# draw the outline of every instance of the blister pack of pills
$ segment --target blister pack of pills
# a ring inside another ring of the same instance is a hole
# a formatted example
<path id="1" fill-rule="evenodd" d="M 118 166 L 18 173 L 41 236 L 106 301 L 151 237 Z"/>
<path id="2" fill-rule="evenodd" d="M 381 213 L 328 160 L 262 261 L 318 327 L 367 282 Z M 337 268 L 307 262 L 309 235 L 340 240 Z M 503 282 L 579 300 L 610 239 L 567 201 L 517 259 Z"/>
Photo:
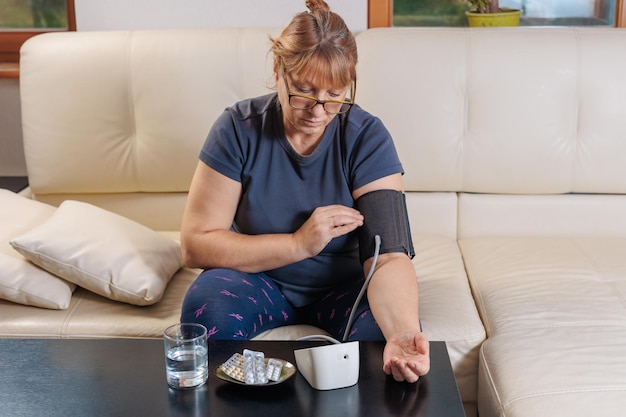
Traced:
<path id="1" fill-rule="evenodd" d="M 266 372 L 267 378 L 271 381 L 279 381 L 282 373 L 283 362 L 273 358 L 270 358 L 267 363 L 266 368 Z"/>
<path id="2" fill-rule="evenodd" d="M 264 352 L 261 352 L 244 349 L 243 353 L 244 361 L 243 360 L 245 383 L 248 384 L 265 384 L 269 381 L 266 375 Z"/>
<path id="3" fill-rule="evenodd" d="M 265 353 L 246 349 L 242 353 L 234 353 L 229 359 L 219 367 L 227 376 L 245 384 L 256 385 L 266 384 L 270 381 L 276 382 L 280 380 L 283 366 L 283 362 L 274 358 L 265 359 Z"/>
<path id="4" fill-rule="evenodd" d="M 245 382 L 244 370 L 243 365 L 243 355 L 239 353 L 235 353 L 225 362 L 219 368 L 228 376 L 236 380 L 241 382 Z"/>

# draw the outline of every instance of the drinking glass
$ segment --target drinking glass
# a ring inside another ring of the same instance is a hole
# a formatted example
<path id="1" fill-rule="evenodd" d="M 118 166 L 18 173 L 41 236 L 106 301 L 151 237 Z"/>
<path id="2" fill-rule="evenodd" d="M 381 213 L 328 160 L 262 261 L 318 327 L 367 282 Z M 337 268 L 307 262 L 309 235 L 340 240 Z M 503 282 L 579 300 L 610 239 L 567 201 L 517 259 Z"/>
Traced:
<path id="1" fill-rule="evenodd" d="M 168 327 L 164 332 L 164 341 L 167 383 L 174 388 L 180 389 L 197 387 L 205 383 L 208 377 L 208 363 L 207 330 L 204 326 L 194 323 L 180 323 Z"/>

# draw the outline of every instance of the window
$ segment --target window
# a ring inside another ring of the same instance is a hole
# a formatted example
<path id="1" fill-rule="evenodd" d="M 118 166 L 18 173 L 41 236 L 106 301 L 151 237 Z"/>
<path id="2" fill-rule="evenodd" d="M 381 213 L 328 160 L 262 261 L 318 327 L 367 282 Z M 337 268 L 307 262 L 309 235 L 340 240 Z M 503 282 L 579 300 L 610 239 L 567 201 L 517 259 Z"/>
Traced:
<path id="1" fill-rule="evenodd" d="M 60 31 L 75 30 L 74 0 L 0 0 L 0 39 L 0 63 L 17 63 L 19 59 L 19 48 L 28 38 L 41 33 L 52 31 Z"/>
<path id="2" fill-rule="evenodd" d="M 528 26 L 577 26 L 584 25 L 615 26 L 622 27 L 626 26 L 626 9 L 624 5 L 625 0 L 500 0 L 500 7 L 522 8 L 524 12 L 520 24 Z M 400 26 L 466 26 L 464 15 L 466 8 L 462 0 L 368 0 L 369 6 L 369 27 Z"/>

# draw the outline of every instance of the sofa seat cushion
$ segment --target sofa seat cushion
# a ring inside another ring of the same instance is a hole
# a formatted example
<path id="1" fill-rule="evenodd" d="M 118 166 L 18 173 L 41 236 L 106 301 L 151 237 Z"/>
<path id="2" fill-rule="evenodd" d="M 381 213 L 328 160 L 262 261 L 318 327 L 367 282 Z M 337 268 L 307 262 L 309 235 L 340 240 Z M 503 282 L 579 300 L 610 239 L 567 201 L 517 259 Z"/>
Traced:
<path id="1" fill-rule="evenodd" d="M 475 299 L 489 337 L 513 331 L 548 328 L 577 327 L 600 325 L 626 326 L 626 238 L 575 237 L 567 238 L 535 238 L 492 237 L 464 239 L 460 244 Z"/>
<path id="2" fill-rule="evenodd" d="M 51 217 L 55 211 L 55 207 L 32 200 L 4 189 L 0 189 L 0 299 L 22 304 L 51 309 L 63 309 L 68 308 L 75 285 L 68 282 L 38 267 L 30 262 L 12 248 L 9 243 L 14 238 L 43 223 Z"/>
<path id="3" fill-rule="evenodd" d="M 547 327 L 536 329 L 521 329 L 495 335 L 485 342 L 481 350 L 479 380 L 479 413 L 481 417 L 549 416 L 554 417 L 611 417 L 624 415 L 626 408 L 626 356 L 623 351 L 626 344 L 626 327 L 617 325 L 588 324 L 558 327 Z"/>
<path id="4" fill-rule="evenodd" d="M 182 258 L 179 243 L 127 218 L 87 203 L 69 200 L 62 203 L 53 215 L 41 225 L 12 240 L 11 245 L 19 252 L 34 263 L 50 272 L 84 288 L 111 299 L 138 305 L 150 305 L 160 300 L 169 280 L 182 265 Z"/>
<path id="5" fill-rule="evenodd" d="M 488 336 L 481 349 L 478 379 L 478 403 L 480 417 L 551 416 L 619 416 L 626 407 L 626 356 L 623 351 L 626 343 L 626 237 L 473 237 L 459 241 L 471 287 Z"/>
<path id="6" fill-rule="evenodd" d="M 0 337 L 37 338 L 150 338 L 157 339 L 162 338 L 162 331 L 169 326 L 180 321 L 180 307 L 187 290 L 199 273 L 197 269 L 182 268 L 171 279 L 163 296 L 159 302 L 149 306 L 137 306 L 108 299 L 81 288 L 77 288 L 72 297 L 69 308 L 65 310 L 47 310 L 6 302 L 0 300 Z"/>

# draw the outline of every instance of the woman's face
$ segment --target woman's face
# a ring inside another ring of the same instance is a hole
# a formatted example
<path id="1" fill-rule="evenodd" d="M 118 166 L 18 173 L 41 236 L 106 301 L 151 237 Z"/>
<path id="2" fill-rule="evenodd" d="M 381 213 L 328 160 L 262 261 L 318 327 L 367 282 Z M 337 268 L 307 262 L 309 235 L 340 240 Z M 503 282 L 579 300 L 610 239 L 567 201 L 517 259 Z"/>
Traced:
<path id="1" fill-rule="evenodd" d="M 290 74 L 279 69 L 275 74 L 279 100 L 282 106 L 284 127 L 287 137 L 291 139 L 296 137 L 312 139 L 316 139 L 322 136 L 326 127 L 336 115 L 326 111 L 323 105 L 310 100 L 303 99 L 298 96 L 305 96 L 322 101 L 333 100 L 345 100 L 348 88 L 337 89 L 332 87 L 328 77 L 318 76 L 307 79 L 303 79 L 294 74 Z M 290 93 L 292 96 L 291 103 L 297 107 L 312 107 L 308 109 L 295 108 L 290 104 Z M 331 111 L 335 110 L 332 104 L 325 104 Z"/>

